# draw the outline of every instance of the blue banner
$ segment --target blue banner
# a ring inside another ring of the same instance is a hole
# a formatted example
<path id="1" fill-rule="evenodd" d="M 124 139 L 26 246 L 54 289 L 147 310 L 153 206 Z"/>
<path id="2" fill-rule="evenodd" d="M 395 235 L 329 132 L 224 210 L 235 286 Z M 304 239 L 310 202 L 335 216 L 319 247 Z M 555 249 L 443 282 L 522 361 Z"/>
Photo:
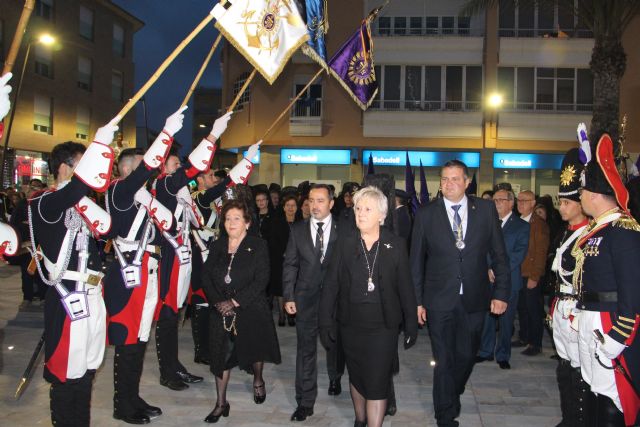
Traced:
<path id="1" fill-rule="evenodd" d="M 325 149 L 281 149 L 281 164 L 314 164 L 337 165 L 347 165 L 351 164 L 351 150 Z"/>
<path id="2" fill-rule="evenodd" d="M 564 154 L 544 154 L 522 153 L 494 153 L 493 164 L 493 168 L 512 169 L 551 169 L 560 170 Z"/>
<path id="3" fill-rule="evenodd" d="M 456 159 L 461 161 L 471 168 L 478 168 L 480 165 L 480 153 L 474 152 L 442 152 L 420 151 L 408 151 L 409 159 L 410 163 L 414 165 L 421 163 L 424 167 L 440 167 L 450 160 Z M 363 150 L 362 158 L 365 165 L 369 165 L 369 157 L 371 154 L 375 166 L 395 166 L 404 167 L 406 164 L 406 151 L 370 150 Z"/>

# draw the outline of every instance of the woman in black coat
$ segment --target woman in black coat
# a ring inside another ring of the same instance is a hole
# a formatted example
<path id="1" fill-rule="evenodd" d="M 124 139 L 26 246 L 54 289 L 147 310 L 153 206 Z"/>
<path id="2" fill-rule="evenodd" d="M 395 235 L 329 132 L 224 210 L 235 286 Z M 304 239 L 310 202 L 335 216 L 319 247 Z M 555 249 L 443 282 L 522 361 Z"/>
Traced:
<path id="1" fill-rule="evenodd" d="M 215 375 L 217 398 L 216 406 L 204 421 L 213 424 L 222 416 L 229 416 L 230 405 L 225 397 L 231 369 L 236 366 L 242 369 L 253 373 L 254 401 L 258 404 L 264 403 L 266 396 L 265 384 L 262 374 L 264 362 L 280 363 L 281 359 L 278 341 L 266 294 L 266 290 L 269 279 L 269 256 L 266 242 L 257 236 L 248 235 L 251 217 L 246 205 L 239 201 L 229 200 L 223 206 L 221 216 L 227 235 L 214 242 L 207 260 L 203 277 L 203 288 L 211 306 L 210 325 L 211 372 Z"/>
<path id="2" fill-rule="evenodd" d="M 355 426 L 380 427 L 386 410 L 389 387 L 397 358 L 397 343 L 399 331 L 403 326 L 405 350 L 413 345 L 417 337 L 417 304 L 410 276 L 406 241 L 382 226 L 388 210 L 387 199 L 379 189 L 371 186 L 362 189 L 355 194 L 355 215 L 357 230 L 339 235 L 336 248 L 332 253 L 322 292 L 319 317 L 320 335 L 323 345 L 330 348 L 335 338 L 331 336 L 335 316 L 343 345 L 356 419 Z"/>

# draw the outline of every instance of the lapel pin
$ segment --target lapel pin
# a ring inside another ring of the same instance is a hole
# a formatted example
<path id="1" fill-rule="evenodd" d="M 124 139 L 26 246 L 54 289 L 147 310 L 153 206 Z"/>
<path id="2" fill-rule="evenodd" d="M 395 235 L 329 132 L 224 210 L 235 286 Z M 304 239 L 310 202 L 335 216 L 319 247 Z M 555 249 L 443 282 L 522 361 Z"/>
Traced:
<path id="1" fill-rule="evenodd" d="M 247 247 L 247 251 L 250 252 L 253 250 L 249 247 L 248 249 Z"/>
<path id="2" fill-rule="evenodd" d="M 387 249 L 391 249 L 392 247 L 393 246 L 389 243 L 385 243 L 384 245 Z"/>

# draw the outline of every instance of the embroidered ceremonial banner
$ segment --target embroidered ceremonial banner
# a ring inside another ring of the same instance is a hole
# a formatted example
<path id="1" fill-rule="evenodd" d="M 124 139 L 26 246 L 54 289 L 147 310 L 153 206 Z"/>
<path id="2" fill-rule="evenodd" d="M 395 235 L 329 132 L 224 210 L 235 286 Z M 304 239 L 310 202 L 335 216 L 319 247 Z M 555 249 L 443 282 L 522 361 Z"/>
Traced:
<path id="1" fill-rule="evenodd" d="M 326 47 L 324 37 L 329 28 L 328 15 L 327 0 L 296 0 L 300 14 L 305 21 L 309 35 L 309 40 L 302 47 L 303 53 L 315 61 L 326 70 L 328 70 L 328 66 L 326 62 Z"/>
<path id="2" fill-rule="evenodd" d="M 307 28 L 293 0 L 229 0 L 223 4 L 217 4 L 211 12 L 217 21 L 215 25 L 224 36 L 264 77 L 271 84 L 275 81 L 293 53 L 309 39 Z"/>
<path id="3" fill-rule="evenodd" d="M 348 92 L 361 109 L 366 110 L 375 97 L 378 91 L 378 82 L 375 75 L 374 62 L 372 50 L 372 42 L 370 32 L 369 20 L 365 19 L 359 28 L 347 41 L 329 61 L 329 71 Z"/>

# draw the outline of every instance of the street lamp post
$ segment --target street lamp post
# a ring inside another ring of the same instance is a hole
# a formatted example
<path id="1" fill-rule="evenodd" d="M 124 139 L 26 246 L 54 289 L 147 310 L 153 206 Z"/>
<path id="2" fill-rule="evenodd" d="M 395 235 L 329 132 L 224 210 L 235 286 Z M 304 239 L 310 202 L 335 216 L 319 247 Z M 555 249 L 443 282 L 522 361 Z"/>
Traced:
<path id="1" fill-rule="evenodd" d="M 17 105 L 22 87 L 23 80 L 27 65 L 32 45 L 35 43 L 40 43 L 44 45 L 49 46 L 55 43 L 55 38 L 49 34 L 44 34 L 39 37 L 30 39 L 27 45 L 25 56 L 22 66 L 20 75 L 17 81 L 17 86 L 9 120 L 7 127 L 2 154 L 2 167 L 0 171 L 0 186 L 4 187 L 5 171 L 5 162 L 6 162 L 8 146 L 15 114 L 17 109 Z"/>

